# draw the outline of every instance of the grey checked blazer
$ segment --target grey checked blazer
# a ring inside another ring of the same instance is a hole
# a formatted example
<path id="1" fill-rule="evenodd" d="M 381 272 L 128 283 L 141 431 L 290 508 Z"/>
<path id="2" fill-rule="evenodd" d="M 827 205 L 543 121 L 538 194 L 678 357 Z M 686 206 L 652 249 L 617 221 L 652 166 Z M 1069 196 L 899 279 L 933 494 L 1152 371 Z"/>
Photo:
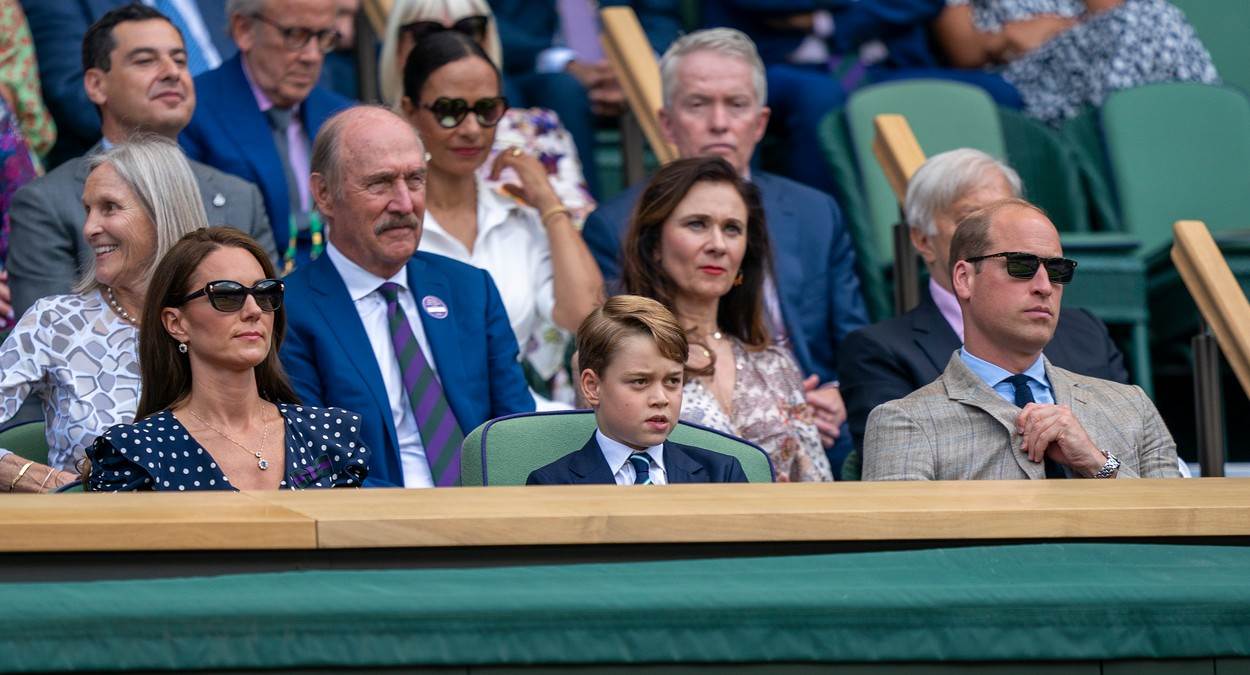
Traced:
<path id="1" fill-rule="evenodd" d="M 82 194 L 88 171 L 88 157 L 100 151 L 102 146 L 98 143 L 87 155 L 70 160 L 44 176 L 22 187 L 14 194 L 9 211 L 11 227 L 7 265 L 15 315 L 20 316 L 37 300 L 45 296 L 68 293 L 82 268 L 93 254 L 83 235 L 85 213 L 82 203 Z M 188 160 L 199 186 L 209 225 L 231 225 L 250 235 L 276 260 L 276 252 L 273 235 L 259 190 L 252 184 L 203 164 Z"/>
<path id="2" fill-rule="evenodd" d="M 879 405 L 869 416 L 864 444 L 863 480 L 929 480 L 1044 479 L 1044 463 L 1032 463 L 1021 449 L 1021 437 L 1013 431 L 1019 408 L 1001 397 L 966 366 L 956 350 L 940 377 L 904 398 Z M 1068 405 L 1095 445 L 1101 450 L 1114 454 L 1122 463 L 1117 477 L 1180 477 L 1175 444 L 1152 402 L 1139 387 L 1084 376 L 1053 366 L 1047 359 L 1044 366 L 1058 405 Z"/>

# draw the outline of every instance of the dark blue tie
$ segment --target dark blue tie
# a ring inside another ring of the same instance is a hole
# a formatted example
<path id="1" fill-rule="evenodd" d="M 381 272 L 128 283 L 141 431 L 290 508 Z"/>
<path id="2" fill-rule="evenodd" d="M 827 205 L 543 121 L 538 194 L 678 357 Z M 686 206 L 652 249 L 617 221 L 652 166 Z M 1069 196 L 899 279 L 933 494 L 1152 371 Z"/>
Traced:
<path id="1" fill-rule="evenodd" d="M 637 485 L 650 485 L 652 482 L 649 472 L 649 456 L 645 453 L 635 453 L 630 455 L 629 461 L 633 466 L 636 474 L 634 484 Z"/>
<path id="2" fill-rule="evenodd" d="M 1014 404 L 1022 408 L 1028 404 L 1035 402 L 1029 383 L 1030 378 L 1026 375 L 1020 373 L 1004 379 L 1014 387 Z M 1046 479 L 1066 478 L 1067 476 L 1062 466 L 1048 457 L 1044 459 Z"/>

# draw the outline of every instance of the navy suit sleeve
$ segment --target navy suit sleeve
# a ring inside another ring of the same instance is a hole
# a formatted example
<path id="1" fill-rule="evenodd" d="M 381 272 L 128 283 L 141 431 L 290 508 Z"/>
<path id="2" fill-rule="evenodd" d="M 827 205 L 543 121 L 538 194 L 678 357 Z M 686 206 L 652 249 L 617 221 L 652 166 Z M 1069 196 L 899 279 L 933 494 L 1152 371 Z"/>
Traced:
<path id="1" fill-rule="evenodd" d="M 680 4 L 672 0 L 604 0 L 599 7 L 616 6 L 629 6 L 633 8 L 652 47 L 658 53 L 663 53 L 674 40 L 681 34 L 683 27 Z"/>
<path id="2" fill-rule="evenodd" d="M 536 407 L 518 360 L 519 351 L 515 336 L 499 293 L 489 273 L 480 271 L 485 285 L 486 304 L 485 313 L 488 355 L 488 376 L 490 380 L 490 418 L 523 412 L 533 412 Z"/>
<path id="3" fill-rule="evenodd" d="M 737 458 L 731 457 L 727 473 L 722 482 L 731 483 L 745 483 L 749 482 L 741 465 Z"/>
<path id="4" fill-rule="evenodd" d="M 502 45 L 505 73 L 529 73 L 535 71 L 538 54 L 551 46 L 557 26 L 554 3 L 549 7 L 540 2 L 530 2 L 526 0 L 492 0 L 491 5 Z"/>
<path id="5" fill-rule="evenodd" d="M 821 10 L 831 10 L 851 0 L 723 0 L 723 4 L 743 10 L 769 13 L 775 15 L 781 15 L 789 13 L 800 13 Z"/>
<path id="6" fill-rule="evenodd" d="M 280 352 L 280 359 L 295 392 L 305 406 L 328 407 L 325 399 L 324 392 L 317 369 L 313 352 L 314 347 L 307 338 L 304 331 L 295 325 L 289 325 Z"/>
<path id="7" fill-rule="evenodd" d="M 23 0 L 21 4 L 27 19 L 35 47 L 43 96 L 57 124 L 59 134 L 74 136 L 89 144 L 100 137 L 100 120 L 94 104 L 87 97 L 83 83 L 81 47 L 84 36 L 91 22 L 76 2 L 40 0 Z"/>
<path id="8" fill-rule="evenodd" d="M 600 209 L 596 209 L 587 218 L 584 225 L 582 235 L 602 274 L 606 287 L 614 288 L 621 275 L 621 268 L 619 259 L 620 251 L 620 242 L 617 236 L 616 228 L 604 218 Z"/>
<path id="9" fill-rule="evenodd" d="M 856 448 L 862 452 L 868 417 L 872 410 L 882 403 L 901 398 L 911 393 L 917 387 L 908 373 L 900 367 L 902 360 L 884 344 L 875 338 L 867 331 L 856 331 L 847 337 L 839 351 L 840 388 L 847 411 L 847 422 Z"/>
<path id="10" fill-rule="evenodd" d="M 1093 334 L 1090 338 L 1092 342 L 1098 342 L 1098 349 L 1094 352 L 1094 344 L 1090 345 L 1092 351 L 1100 357 L 1098 361 L 1106 363 L 1105 371 L 1097 376 L 1124 384 L 1129 384 L 1129 376 L 1122 353 L 1115 344 L 1110 335 L 1104 322 L 1086 309 L 1076 310 L 1088 318 L 1090 329 Z"/>
<path id="11" fill-rule="evenodd" d="M 206 149 L 203 140 L 200 135 L 198 122 L 194 113 L 189 124 L 183 129 L 178 138 L 178 142 L 188 159 L 205 163 Z"/>
<path id="12" fill-rule="evenodd" d="M 939 14 L 945 5 L 945 0 L 868 0 L 856 2 L 849 2 L 834 10 L 835 31 L 831 39 L 836 53 L 852 52 L 865 42 L 878 39 L 886 39 L 927 24 Z"/>
<path id="13" fill-rule="evenodd" d="M 829 268 L 827 296 L 831 304 L 829 314 L 832 324 L 830 332 L 836 345 L 840 345 L 851 332 L 868 325 L 868 316 L 856 270 L 856 258 L 853 244 L 846 230 L 839 207 L 831 197 L 826 198 L 834 230 L 829 255 Z"/>

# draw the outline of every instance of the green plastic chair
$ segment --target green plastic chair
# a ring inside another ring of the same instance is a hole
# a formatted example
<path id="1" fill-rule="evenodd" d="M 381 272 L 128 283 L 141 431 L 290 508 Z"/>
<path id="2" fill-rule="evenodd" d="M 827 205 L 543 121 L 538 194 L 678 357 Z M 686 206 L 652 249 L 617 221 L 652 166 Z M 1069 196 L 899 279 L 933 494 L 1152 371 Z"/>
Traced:
<path id="1" fill-rule="evenodd" d="M 1153 339 L 1167 343 L 1197 331 L 1197 313 L 1169 258 L 1173 222 L 1183 219 L 1202 220 L 1210 228 L 1243 288 L 1250 288 L 1250 163 L 1250 97 L 1232 88 L 1192 83 L 1162 83 L 1121 91 L 1110 95 L 1099 113 L 1110 179 L 1118 198 L 1121 219 L 1126 230 L 1144 243 L 1140 253 L 1148 267 Z"/>
<path id="2" fill-rule="evenodd" d="M 45 424 L 43 420 L 35 420 L 10 425 L 0 430 L 0 447 L 11 451 L 26 460 L 34 461 L 43 464 L 47 464 L 49 449 L 45 434 Z"/>
<path id="3" fill-rule="evenodd" d="M 1017 112 L 998 109 L 986 92 L 970 85 L 937 80 L 909 80 L 868 86 L 852 96 L 841 116 L 829 115 L 822 126 L 821 138 L 837 179 L 845 185 L 861 185 L 862 195 L 847 194 L 844 203 L 853 236 L 863 239 L 857 247 L 871 304 L 877 308 L 874 318 L 884 318 L 879 309 L 883 299 L 892 297 L 885 279 L 893 260 L 893 224 L 900 220 L 898 201 L 872 151 L 875 116 L 891 112 L 905 116 L 926 156 L 964 147 L 975 148 L 1010 164 L 1020 173 L 1028 197 L 1048 211 L 1061 232 L 1066 254 L 1080 262 L 1079 282 L 1065 289 L 1065 306 L 1087 308 L 1108 323 L 1130 326 L 1128 350 L 1135 379 L 1149 394 L 1152 390 L 1145 266 L 1135 255 L 1137 240 L 1125 234 L 1091 232 L 1090 212 L 1103 221 L 1113 220 L 1115 212 L 1102 173 L 1088 167 L 1064 137 Z M 840 145 L 838 131 L 844 121 L 849 148 Z M 1101 198 L 1092 202 L 1085 196 L 1087 187 Z"/>
<path id="4" fill-rule="evenodd" d="M 1172 0 L 1173 4 L 1181 9 L 1210 53 L 1221 79 L 1227 84 L 1236 87 L 1244 93 L 1250 93 L 1250 42 L 1246 41 L 1250 33 L 1250 4 L 1241 0 Z"/>
<path id="5" fill-rule="evenodd" d="M 466 437 L 462 446 L 461 480 L 463 486 L 506 485 L 525 485 L 531 472 L 582 448 L 596 428 L 594 412 L 586 410 L 541 413 L 524 413 L 497 418 L 479 426 Z M 750 482 L 773 482 L 773 469 L 767 455 L 761 448 L 742 439 L 700 425 L 684 422 L 679 423 L 670 436 L 673 441 L 733 456 L 738 459 Z"/>

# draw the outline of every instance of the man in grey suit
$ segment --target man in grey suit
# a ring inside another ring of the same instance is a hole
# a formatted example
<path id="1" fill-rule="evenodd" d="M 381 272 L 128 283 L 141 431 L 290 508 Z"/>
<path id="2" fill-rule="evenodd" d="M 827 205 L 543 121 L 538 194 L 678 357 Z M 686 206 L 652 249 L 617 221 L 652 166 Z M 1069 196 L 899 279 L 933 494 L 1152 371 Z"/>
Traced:
<path id="1" fill-rule="evenodd" d="M 924 480 L 1158 477 L 1179 477 L 1175 445 L 1154 405 L 1139 387 L 1081 375 L 1054 366 L 1041 354 L 1056 329 L 1064 285 L 1073 279 L 1076 263 L 1063 257 L 1057 229 L 1040 209 L 1018 198 L 995 201 L 961 221 L 950 244 L 951 283 L 963 312 L 965 345 L 954 352 L 939 379 L 905 397 L 878 406 L 869 416 L 864 446 L 864 479 L 869 480 Z"/>
<path id="2" fill-rule="evenodd" d="M 109 11 L 87 31 L 83 44 L 84 89 L 99 111 L 104 139 L 89 152 L 88 156 L 123 140 L 137 132 L 151 132 L 175 140 L 195 109 L 195 95 L 182 34 L 166 17 L 150 7 L 135 4 Z M 79 270 L 93 253 L 82 235 L 85 216 L 81 195 L 88 172 L 87 156 L 70 160 L 45 176 L 24 186 L 14 195 L 10 209 L 10 250 L 7 262 L 13 309 L 19 315 L 41 297 L 69 292 Z M 191 167 L 199 184 L 210 224 L 235 226 L 255 238 L 273 257 L 276 251 L 259 189 L 247 182 L 192 160 Z"/>

